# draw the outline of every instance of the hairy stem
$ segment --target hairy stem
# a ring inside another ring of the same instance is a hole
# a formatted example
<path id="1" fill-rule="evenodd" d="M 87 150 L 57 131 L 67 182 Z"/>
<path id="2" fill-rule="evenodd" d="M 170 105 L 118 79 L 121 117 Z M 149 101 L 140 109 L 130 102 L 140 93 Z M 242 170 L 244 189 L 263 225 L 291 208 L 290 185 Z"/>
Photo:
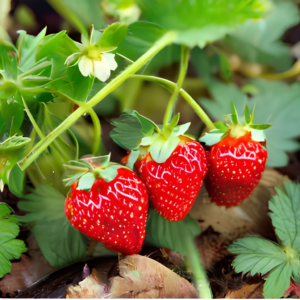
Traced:
<path id="1" fill-rule="evenodd" d="M 204 123 L 207 127 L 209 130 L 216 129 L 215 125 L 213 123 L 207 115 L 200 106 L 186 91 L 181 88 L 179 92 L 181 95 L 189 104 Z M 156 82 L 171 92 L 175 93 L 174 92 L 176 89 L 176 84 L 168 80 L 161 78 L 153 76 L 143 75 L 132 75 L 132 77 L 137 78 L 143 79 L 143 80 Z"/>
<path id="2" fill-rule="evenodd" d="M 174 91 L 168 103 L 168 104 L 164 118 L 163 122 L 164 128 L 167 126 L 168 122 L 170 122 L 172 115 L 173 111 L 175 110 L 176 102 L 177 99 L 184 80 L 185 78 L 188 66 L 189 52 L 189 48 L 183 45 L 181 47 L 181 59 L 180 70 L 178 79 L 175 90 Z"/>
<path id="3" fill-rule="evenodd" d="M 154 56 L 161 50 L 165 47 L 173 42 L 176 36 L 176 32 L 168 32 L 160 38 L 151 48 L 134 63 L 124 70 L 120 75 L 115 78 L 96 94 L 84 107 L 80 107 L 74 112 L 57 127 L 46 137 L 39 142 L 32 150 L 31 152 L 24 157 L 22 161 L 19 162 L 19 165 L 23 171 L 48 147 L 50 143 L 54 140 L 61 134 L 69 128 L 85 113 L 91 108 L 97 104 L 119 86 L 127 79 L 136 72 Z"/>

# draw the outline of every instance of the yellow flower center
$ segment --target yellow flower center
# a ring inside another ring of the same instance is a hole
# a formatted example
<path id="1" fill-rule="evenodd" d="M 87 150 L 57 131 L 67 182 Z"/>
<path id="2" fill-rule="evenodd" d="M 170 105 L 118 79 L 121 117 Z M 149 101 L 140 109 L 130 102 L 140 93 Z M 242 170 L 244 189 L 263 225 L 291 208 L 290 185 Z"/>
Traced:
<path id="1" fill-rule="evenodd" d="M 89 47 L 85 50 L 85 54 L 88 58 L 92 60 L 101 61 L 102 59 L 102 53 L 97 49 L 99 48 L 95 46 L 91 46 Z"/>

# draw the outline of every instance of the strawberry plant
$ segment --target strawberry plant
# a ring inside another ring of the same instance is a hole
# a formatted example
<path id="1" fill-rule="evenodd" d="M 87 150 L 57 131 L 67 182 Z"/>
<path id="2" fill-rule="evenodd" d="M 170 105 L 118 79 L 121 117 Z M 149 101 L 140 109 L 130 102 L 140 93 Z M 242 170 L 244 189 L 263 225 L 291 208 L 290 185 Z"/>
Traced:
<path id="1" fill-rule="evenodd" d="M 10 271 L 10 260 L 17 259 L 27 250 L 23 242 L 15 239 L 19 231 L 18 223 L 31 231 L 48 263 L 57 269 L 102 253 L 131 255 L 139 253 L 148 245 L 176 251 L 185 257 L 200 296 L 211 299 L 212 293 L 194 239 L 202 231 L 190 213 L 201 188 L 206 188 L 211 204 L 222 209 L 233 209 L 244 202 L 258 185 L 266 166 L 277 167 L 288 164 L 287 152 L 299 150 L 299 143 L 292 139 L 299 135 L 297 114 L 299 85 L 287 86 L 283 83 L 276 84 L 262 79 L 243 80 L 240 88 L 229 82 L 235 77 L 228 57 L 231 51 L 239 52 L 258 29 L 261 19 L 271 28 L 281 7 L 288 13 L 294 7 L 292 3 L 275 5 L 259 0 L 176 1 L 172 0 L 95 0 L 91 1 L 49 0 L 50 5 L 68 22 L 69 30 L 47 34 L 46 27 L 35 36 L 19 29 L 13 42 L 0 25 L 0 191 L 7 189 L 20 199 L 17 206 L 24 214 L 16 217 L 5 203 L 0 203 L 0 220 L 5 226 L 0 228 L 0 278 Z M 295 244 L 297 228 L 290 227 L 284 232 L 286 218 L 296 220 L 295 194 L 299 187 L 289 183 L 285 187 L 287 195 L 277 189 L 279 196 L 270 201 L 271 216 L 280 245 L 255 237 L 246 237 L 230 246 L 231 253 L 239 254 L 233 264 L 237 271 L 266 274 L 271 271 L 265 285 L 265 295 L 270 297 L 283 295 L 291 278 L 298 284 L 296 258 L 299 250 Z M 278 39 L 285 30 L 299 21 L 294 13 L 278 32 L 258 46 L 253 44 L 241 57 L 252 62 L 269 64 L 281 70 L 288 67 L 291 62 L 287 49 Z M 165 78 L 161 73 L 164 67 L 175 62 L 179 65 L 178 75 Z M 271 288 L 282 270 L 286 276 L 275 291 Z M 200 74 L 202 80 L 190 81 L 189 73 Z M 273 103 L 274 97 L 284 97 L 285 101 Z M 168 101 L 162 105 L 160 96 L 163 92 Z M 200 100 L 196 99 L 200 89 L 205 89 Z M 274 106 L 272 115 L 263 106 Z M 277 257 L 271 262 L 269 251 Z M 254 264 L 243 261 L 242 254 Z M 122 153 L 122 159 L 117 158 L 116 151 Z M 276 62 L 282 54 L 283 59 L 277 66 Z M 283 209 L 278 209 L 282 202 L 286 202 Z M 280 50 L 272 56 L 274 47 Z"/>
<path id="2" fill-rule="evenodd" d="M 289 287 L 292 278 L 297 283 L 299 283 L 299 269 L 300 265 L 299 256 L 299 236 L 298 232 L 299 214 L 298 210 L 300 198 L 300 185 L 289 181 L 284 184 L 284 189 L 276 189 L 278 195 L 273 197 L 269 203 L 270 215 L 276 234 L 279 243 L 277 243 L 258 237 L 253 236 L 245 237 L 236 241 L 229 247 L 229 251 L 238 255 L 233 262 L 234 269 L 238 272 L 250 272 L 251 275 L 258 273 L 266 276 L 263 293 L 266 298 L 279 298 L 283 296 L 285 292 Z"/>
<path id="3" fill-rule="evenodd" d="M 2 278 L 5 274 L 10 272 L 11 266 L 10 260 L 19 259 L 21 256 L 21 254 L 27 251 L 25 244 L 22 240 L 15 239 L 19 232 L 19 227 L 17 223 L 18 221 L 16 216 L 12 215 L 13 211 L 11 208 L 4 203 L 0 203 L 0 223 L 1 227 L 0 234 L 1 232 L 0 238 L 0 260 L 1 264 L 0 271 L 0 278 Z"/>

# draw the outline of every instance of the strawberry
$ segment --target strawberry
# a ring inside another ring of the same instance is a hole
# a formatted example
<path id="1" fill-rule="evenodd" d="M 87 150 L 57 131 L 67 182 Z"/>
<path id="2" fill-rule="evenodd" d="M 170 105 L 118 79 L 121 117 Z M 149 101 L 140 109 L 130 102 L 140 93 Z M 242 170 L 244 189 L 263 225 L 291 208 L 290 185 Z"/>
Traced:
<path id="1" fill-rule="evenodd" d="M 101 166 L 92 170 L 93 172 L 86 173 L 79 181 L 72 184 L 71 191 L 67 197 L 65 205 L 65 214 L 72 225 L 77 229 L 89 237 L 103 243 L 108 249 L 117 252 L 128 255 L 138 253 L 142 246 L 145 236 L 145 228 L 147 216 L 148 204 L 148 197 L 145 185 L 133 171 L 116 164 L 103 166 L 103 162 Z M 79 187 L 86 188 L 86 183 L 90 177 L 92 178 L 90 184 L 91 186 L 89 191 L 84 190 Z M 107 172 L 110 167 L 114 173 L 114 178 L 107 178 Z"/>
<path id="2" fill-rule="evenodd" d="M 212 202 L 214 202 L 218 205 L 222 205 L 228 208 L 237 205 L 248 197 L 257 185 L 265 168 L 265 165 L 267 157 L 267 151 L 262 147 L 260 143 L 252 140 L 250 131 L 238 138 L 234 138 L 229 135 L 213 146 L 210 151 L 206 152 L 209 166 L 205 183 L 205 185 Z"/>
<path id="3" fill-rule="evenodd" d="M 179 221 L 185 218 L 193 204 L 200 188 L 203 180 L 207 171 L 207 162 L 204 149 L 201 144 L 190 138 L 183 135 L 189 127 L 190 123 L 177 126 L 179 119 L 179 114 L 175 115 L 169 123 L 159 126 L 135 111 L 126 110 L 122 115 L 111 124 L 115 126 L 110 135 L 117 144 L 130 152 L 121 161 L 131 168 L 135 167 L 138 171 L 140 177 L 147 187 L 149 198 L 157 212 L 170 221 Z"/>
<path id="4" fill-rule="evenodd" d="M 237 205 L 247 198 L 257 185 L 265 168 L 267 157 L 267 152 L 263 147 L 264 137 L 259 137 L 257 141 L 252 138 L 252 129 L 255 129 L 256 135 L 258 130 L 265 129 L 271 126 L 269 124 L 261 125 L 252 125 L 253 115 L 247 117 L 249 110 L 247 106 L 245 107 L 246 123 L 245 127 L 239 124 L 235 108 L 233 105 L 233 114 L 231 115 L 231 124 L 226 126 L 218 124 L 218 129 L 211 132 L 214 140 L 218 134 L 222 135 L 221 140 L 212 145 L 208 143 L 209 139 L 207 135 L 200 139 L 205 142 L 210 146 L 210 150 L 206 152 L 208 164 L 208 169 L 207 176 L 205 180 L 205 185 L 212 202 L 215 202 L 217 205 L 229 208 Z"/>
<path id="5" fill-rule="evenodd" d="M 179 136 L 180 141 L 178 145 L 167 160 L 161 164 L 154 161 L 149 151 L 136 161 L 135 165 L 142 180 L 145 184 L 149 194 L 149 198 L 153 205 L 154 209 L 167 219 L 171 221 L 178 221 L 184 219 L 190 210 L 195 200 L 207 171 L 207 163 L 204 148 L 197 142 L 185 136 Z"/>

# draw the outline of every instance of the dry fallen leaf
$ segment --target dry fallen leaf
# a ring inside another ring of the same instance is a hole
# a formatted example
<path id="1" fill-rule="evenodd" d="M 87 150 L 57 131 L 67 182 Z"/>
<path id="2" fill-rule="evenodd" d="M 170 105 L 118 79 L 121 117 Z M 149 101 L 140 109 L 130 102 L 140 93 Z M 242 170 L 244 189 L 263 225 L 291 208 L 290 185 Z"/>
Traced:
<path id="1" fill-rule="evenodd" d="M 12 269 L 10 273 L 5 275 L 3 279 L 0 280 L 0 290 L 4 295 L 9 294 L 11 298 L 15 295 L 17 290 L 24 290 L 40 278 L 54 270 L 54 268 L 49 265 L 40 250 L 33 236 L 30 236 L 27 240 L 28 248 L 28 252 L 26 255 L 22 255 L 20 260 L 12 263 Z"/>
<path id="2" fill-rule="evenodd" d="M 66 294 L 66 298 L 107 298 L 109 295 L 107 286 L 101 283 L 101 280 L 100 280 L 96 270 L 94 269 L 93 269 L 91 274 L 82 281 L 76 286 L 70 286 L 67 291 Z"/>
<path id="3" fill-rule="evenodd" d="M 119 264 L 119 268 L 120 276 L 114 277 L 111 282 L 112 282 L 110 291 L 111 293 L 111 298 L 199 298 L 196 289 L 186 280 L 159 263 L 147 257 L 136 255 L 132 255 L 124 258 Z"/>
<path id="4" fill-rule="evenodd" d="M 274 239 L 271 221 L 268 215 L 268 202 L 275 193 L 274 187 L 280 187 L 287 178 L 274 170 L 270 169 L 266 169 L 263 174 L 259 184 L 247 200 L 238 206 L 227 209 L 221 206 L 217 206 L 215 203 L 211 203 L 204 185 L 203 185 L 197 198 L 191 210 L 191 216 L 197 220 L 202 230 L 206 230 L 209 226 L 213 227 L 215 231 L 220 232 L 226 241 L 232 241 L 247 234 L 259 234 L 266 238 Z"/>
<path id="5" fill-rule="evenodd" d="M 214 230 L 210 225 L 205 231 L 195 238 L 195 240 L 199 253 L 201 257 L 202 263 L 205 269 L 211 270 L 215 264 L 229 254 L 227 250 L 229 243 L 225 241 L 222 235 Z"/>
<path id="6" fill-rule="evenodd" d="M 229 291 L 225 297 L 225 298 L 234 299 L 262 299 L 264 298 L 263 293 L 264 280 L 254 284 L 246 284 L 241 287 L 241 289 L 234 291 Z"/>

